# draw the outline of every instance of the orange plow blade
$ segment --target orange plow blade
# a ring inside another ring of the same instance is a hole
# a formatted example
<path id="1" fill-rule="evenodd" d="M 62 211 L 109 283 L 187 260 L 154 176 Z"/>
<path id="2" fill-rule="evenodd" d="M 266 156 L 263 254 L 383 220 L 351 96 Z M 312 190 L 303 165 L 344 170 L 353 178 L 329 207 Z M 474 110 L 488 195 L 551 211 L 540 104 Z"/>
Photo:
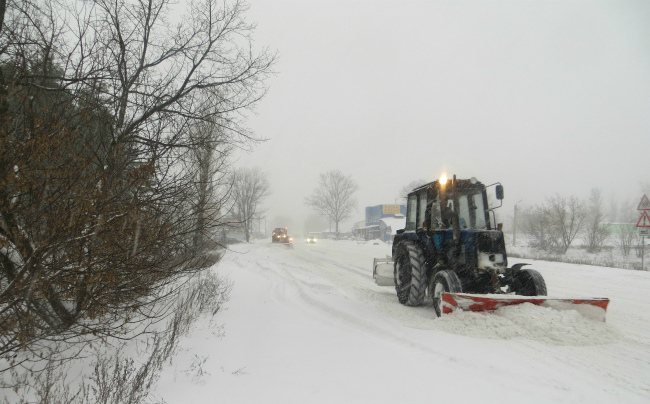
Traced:
<path id="1" fill-rule="evenodd" d="M 455 293 L 442 293 L 442 314 L 448 314 L 459 309 L 469 311 L 492 311 L 502 307 L 526 303 L 552 308 L 558 310 L 576 310 L 583 316 L 600 321 L 605 321 L 605 316 L 609 300 L 608 298 L 553 298 L 545 296 L 494 295 L 486 295 Z"/>

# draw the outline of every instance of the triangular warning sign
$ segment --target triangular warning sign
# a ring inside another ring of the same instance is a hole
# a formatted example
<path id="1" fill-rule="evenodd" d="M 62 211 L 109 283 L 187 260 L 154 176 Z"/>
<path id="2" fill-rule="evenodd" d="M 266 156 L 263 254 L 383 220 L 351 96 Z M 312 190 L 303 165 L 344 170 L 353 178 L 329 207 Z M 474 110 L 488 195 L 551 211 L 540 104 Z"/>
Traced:
<path id="1" fill-rule="evenodd" d="M 637 227 L 645 227 L 650 228 L 650 216 L 649 216 L 647 211 L 644 211 L 639 220 L 636 226 Z"/>
<path id="2" fill-rule="evenodd" d="M 637 210 L 650 210 L 650 201 L 647 196 L 648 195 L 644 195 L 642 198 Z"/>

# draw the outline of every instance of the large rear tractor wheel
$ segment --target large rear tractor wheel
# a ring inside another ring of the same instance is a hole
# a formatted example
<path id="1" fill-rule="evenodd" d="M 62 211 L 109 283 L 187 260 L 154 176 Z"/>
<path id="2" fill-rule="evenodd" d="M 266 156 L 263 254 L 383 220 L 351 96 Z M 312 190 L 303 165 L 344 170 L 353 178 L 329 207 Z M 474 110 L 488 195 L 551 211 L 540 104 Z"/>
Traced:
<path id="1" fill-rule="evenodd" d="M 442 292 L 453 293 L 462 293 L 462 286 L 459 278 L 455 272 L 448 270 L 442 270 L 437 272 L 432 281 L 429 287 L 429 294 L 432 298 L 434 307 L 437 314 L 440 317 L 442 313 Z"/>
<path id="2" fill-rule="evenodd" d="M 513 289 L 515 294 L 525 296 L 547 296 L 547 290 L 545 282 L 541 274 L 537 270 L 527 268 L 519 271 L 519 273 L 515 276 L 515 280 L 513 284 Z"/>
<path id="3" fill-rule="evenodd" d="M 424 299 L 427 285 L 425 259 L 422 250 L 417 244 L 411 241 L 403 241 L 396 248 L 394 260 L 394 278 L 398 301 L 402 304 L 409 306 L 417 306 L 421 305 Z"/>

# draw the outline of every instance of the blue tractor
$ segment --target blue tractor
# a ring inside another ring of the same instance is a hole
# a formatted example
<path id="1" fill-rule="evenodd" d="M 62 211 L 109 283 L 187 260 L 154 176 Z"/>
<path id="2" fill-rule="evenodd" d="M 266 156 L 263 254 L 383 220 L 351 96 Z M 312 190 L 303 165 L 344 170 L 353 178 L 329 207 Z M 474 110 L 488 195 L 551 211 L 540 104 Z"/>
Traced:
<path id="1" fill-rule="evenodd" d="M 427 296 L 433 300 L 433 305 L 439 317 L 442 312 L 442 293 L 499 294 L 504 297 L 509 294 L 528 296 L 545 296 L 547 292 L 544 279 L 537 270 L 522 268 L 525 264 L 518 264 L 508 268 L 506 249 L 501 225 L 491 224 L 490 215 L 494 208 L 489 208 L 486 188 L 495 186 L 496 199 L 502 201 L 504 192 L 502 185 L 497 183 L 487 187 L 475 179 L 456 179 L 455 174 L 451 180 L 443 178 L 417 188 L 408 194 L 406 228 L 397 231 L 392 249 L 394 283 L 399 303 L 410 306 L 420 306 Z"/>

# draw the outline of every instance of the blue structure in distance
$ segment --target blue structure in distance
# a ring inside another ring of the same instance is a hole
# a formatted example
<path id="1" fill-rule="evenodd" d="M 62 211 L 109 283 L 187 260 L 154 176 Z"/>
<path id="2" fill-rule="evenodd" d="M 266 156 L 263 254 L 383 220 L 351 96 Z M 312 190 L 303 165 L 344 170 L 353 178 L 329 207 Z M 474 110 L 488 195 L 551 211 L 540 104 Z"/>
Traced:
<path id="1" fill-rule="evenodd" d="M 379 225 L 382 218 L 389 217 L 395 217 L 395 215 L 400 215 L 405 216 L 407 210 L 406 205 L 378 205 L 376 206 L 366 207 L 366 226 Z"/>

